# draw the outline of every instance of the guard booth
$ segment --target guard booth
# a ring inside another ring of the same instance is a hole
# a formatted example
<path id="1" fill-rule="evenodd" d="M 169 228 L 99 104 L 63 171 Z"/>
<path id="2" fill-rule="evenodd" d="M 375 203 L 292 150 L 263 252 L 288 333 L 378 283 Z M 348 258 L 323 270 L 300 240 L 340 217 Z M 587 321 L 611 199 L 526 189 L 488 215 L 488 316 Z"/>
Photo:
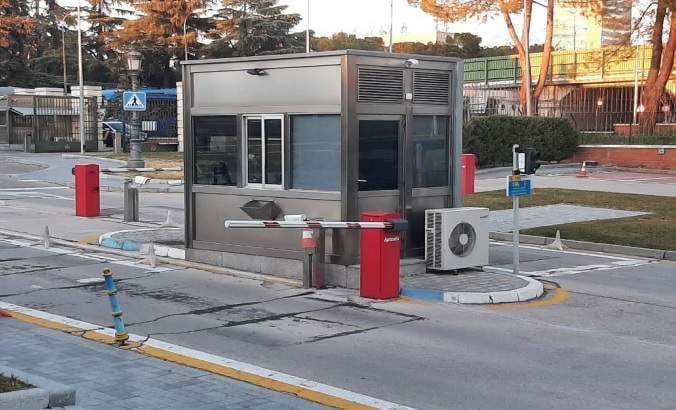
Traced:
<path id="1" fill-rule="evenodd" d="M 361 212 L 374 210 L 397 212 L 409 221 L 409 230 L 402 238 L 402 257 L 423 256 L 425 209 L 461 206 L 462 96 L 462 60 L 451 58 L 347 50 L 343 51 L 192 61 L 183 63 L 184 88 L 186 231 L 186 259 L 250 271 L 297 277 L 302 271 L 303 252 L 298 229 L 224 229 L 224 220 L 261 219 L 266 220 L 283 219 L 284 215 L 305 214 L 308 218 L 332 221 L 357 221 Z M 326 260 L 337 268 L 359 263 L 359 231 L 329 230 L 326 234 Z"/>

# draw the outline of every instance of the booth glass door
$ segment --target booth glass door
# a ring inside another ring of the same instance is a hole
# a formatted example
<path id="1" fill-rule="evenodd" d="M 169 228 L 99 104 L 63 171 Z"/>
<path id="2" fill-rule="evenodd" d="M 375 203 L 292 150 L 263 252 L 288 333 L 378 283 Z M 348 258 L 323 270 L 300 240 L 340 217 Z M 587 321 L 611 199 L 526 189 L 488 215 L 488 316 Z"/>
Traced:
<path id="1" fill-rule="evenodd" d="M 402 213 L 403 185 L 402 155 L 403 131 L 403 117 L 394 115 L 359 116 L 358 122 L 359 135 L 358 152 L 359 158 L 358 162 L 359 212 L 371 210 L 382 210 Z"/>
<path id="2" fill-rule="evenodd" d="M 381 119 L 375 117 L 366 117 L 359 120 L 359 191 L 390 191 L 399 189 L 401 122 L 400 118 L 388 117 Z"/>

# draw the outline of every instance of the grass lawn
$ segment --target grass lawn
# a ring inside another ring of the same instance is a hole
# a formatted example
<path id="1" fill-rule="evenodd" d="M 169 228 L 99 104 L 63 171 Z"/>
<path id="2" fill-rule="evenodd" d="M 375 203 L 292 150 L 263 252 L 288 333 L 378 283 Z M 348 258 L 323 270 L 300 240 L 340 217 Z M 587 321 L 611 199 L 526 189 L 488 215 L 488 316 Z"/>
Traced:
<path id="1" fill-rule="evenodd" d="M 147 167 L 155 168 L 182 167 L 184 165 L 182 152 L 144 152 L 143 155 Z M 152 179 L 183 179 L 184 175 L 183 171 L 157 171 L 159 172 L 131 173 L 121 173 L 115 174 L 121 176 L 131 176 L 142 175 Z M 95 155 L 102 157 L 123 160 L 129 160 L 129 154 L 127 153 L 118 154 L 110 153 L 101 153 Z"/>
<path id="2" fill-rule="evenodd" d="M 576 205 L 648 212 L 650 215 L 619 219 L 575 223 L 524 230 L 522 233 L 526 234 L 553 237 L 559 228 L 562 239 L 568 239 L 669 250 L 676 250 L 676 198 L 572 190 L 552 189 L 537 189 L 532 197 L 521 197 L 521 207 L 557 204 L 563 203 Z M 511 209 L 512 205 L 511 199 L 506 197 L 504 190 L 473 194 L 465 197 L 465 206 L 476 206 L 487 207 L 492 210 Z"/>
<path id="3" fill-rule="evenodd" d="M 25 383 L 17 379 L 13 376 L 7 377 L 1 374 L 0 375 L 0 393 L 4 393 L 28 389 L 34 387 L 34 386 Z"/>

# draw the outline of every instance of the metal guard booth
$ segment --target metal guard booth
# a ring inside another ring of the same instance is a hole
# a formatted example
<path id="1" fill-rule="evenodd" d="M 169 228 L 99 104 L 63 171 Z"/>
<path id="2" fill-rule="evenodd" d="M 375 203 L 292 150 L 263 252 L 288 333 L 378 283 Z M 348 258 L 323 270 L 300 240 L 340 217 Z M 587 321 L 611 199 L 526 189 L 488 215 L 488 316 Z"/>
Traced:
<path id="1" fill-rule="evenodd" d="M 303 251 L 298 230 L 224 229 L 224 220 L 261 219 L 282 219 L 284 215 L 300 214 L 329 221 L 357 221 L 361 212 L 375 210 L 398 212 L 409 221 L 409 230 L 402 238 L 403 257 L 415 257 L 424 254 L 424 209 L 461 206 L 462 124 L 462 60 L 453 58 L 347 50 L 343 51 L 190 61 L 183 64 L 185 137 L 186 259 L 243 270 L 295 277 L 302 272 Z M 331 274 L 359 262 L 359 231 L 329 230 L 326 235 L 327 282 L 344 284 L 344 280 L 334 280 Z"/>

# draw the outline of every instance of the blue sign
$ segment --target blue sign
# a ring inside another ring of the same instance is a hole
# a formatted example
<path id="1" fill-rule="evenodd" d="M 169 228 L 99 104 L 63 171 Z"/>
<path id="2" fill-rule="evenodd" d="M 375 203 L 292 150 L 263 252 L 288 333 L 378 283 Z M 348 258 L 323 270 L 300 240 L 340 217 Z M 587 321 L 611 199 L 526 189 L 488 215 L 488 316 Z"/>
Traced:
<path id="1" fill-rule="evenodd" d="M 532 195 L 532 186 L 530 177 L 527 175 L 511 175 L 507 177 L 506 194 L 508 197 L 523 196 L 528 196 Z"/>
<path id="2" fill-rule="evenodd" d="M 125 91 L 123 94 L 123 111 L 146 111 L 146 93 L 142 91 Z"/>

